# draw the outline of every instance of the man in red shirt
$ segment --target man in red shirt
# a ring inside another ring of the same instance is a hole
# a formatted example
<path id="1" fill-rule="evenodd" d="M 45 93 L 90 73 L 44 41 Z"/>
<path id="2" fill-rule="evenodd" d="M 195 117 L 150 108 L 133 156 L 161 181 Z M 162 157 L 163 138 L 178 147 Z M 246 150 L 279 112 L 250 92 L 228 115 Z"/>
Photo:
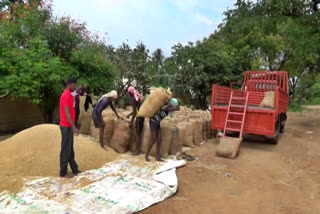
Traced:
<path id="1" fill-rule="evenodd" d="M 79 132 L 74 122 L 75 120 L 75 114 L 74 107 L 73 98 L 71 94 L 75 89 L 76 85 L 76 78 L 69 78 L 66 82 L 66 87 L 60 98 L 60 127 L 62 139 L 61 143 L 60 162 L 60 177 L 71 178 L 67 173 L 68 163 L 69 163 L 73 173 L 73 175 L 77 175 L 79 172 L 77 164 L 75 160 L 74 150 L 73 146 L 74 142 L 73 134 L 78 134 Z"/>

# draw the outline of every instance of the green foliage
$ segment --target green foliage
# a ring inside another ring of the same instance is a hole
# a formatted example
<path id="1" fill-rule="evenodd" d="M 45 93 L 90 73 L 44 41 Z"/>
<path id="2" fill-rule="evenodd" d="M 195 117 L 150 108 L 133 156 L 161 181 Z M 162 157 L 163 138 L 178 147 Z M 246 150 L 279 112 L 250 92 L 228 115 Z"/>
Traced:
<path id="1" fill-rule="evenodd" d="M 149 70 L 150 62 L 149 51 L 143 43 L 139 43 L 132 49 L 127 43 L 123 43 L 119 48 L 115 48 L 110 45 L 106 50 L 107 54 L 107 58 L 111 61 L 115 68 L 117 74 L 116 83 L 118 94 L 119 100 L 124 99 L 126 100 L 120 104 L 124 106 L 128 105 L 130 101 L 127 96 L 127 90 L 130 85 L 135 85 L 138 90 L 145 95 L 148 94 L 151 83 L 151 79 L 152 77 Z"/>
<path id="2" fill-rule="evenodd" d="M 98 40 L 96 36 L 90 34 L 87 30 L 84 24 L 75 21 L 68 17 L 64 17 L 58 20 L 51 18 L 51 11 L 47 8 L 43 8 L 39 11 L 36 6 L 32 6 L 32 10 L 24 4 L 8 5 L 14 7 L 18 15 L 13 14 L 14 19 L 0 22 L 0 91 L 9 91 L 11 96 L 16 97 L 24 97 L 40 106 L 46 121 L 52 122 L 52 113 L 58 104 L 59 97 L 64 87 L 63 81 L 70 76 L 78 78 L 79 84 L 88 85 L 93 93 L 100 94 L 111 89 L 114 85 L 115 72 L 113 67 L 107 59 L 105 55 L 105 46 L 103 42 Z"/>
<path id="3" fill-rule="evenodd" d="M 290 104 L 288 110 L 294 112 L 302 112 L 303 110 L 303 108 L 301 103 L 298 99 L 296 100 L 291 103 Z"/>
<path id="4" fill-rule="evenodd" d="M 56 105 L 63 86 L 61 82 L 68 76 L 74 76 L 78 78 L 78 83 L 89 86 L 92 92 L 97 95 L 105 93 L 115 86 L 118 92 L 121 106 L 126 106 L 129 102 L 127 95 L 127 88 L 131 85 L 135 85 L 139 91 L 146 95 L 151 86 L 171 88 L 176 96 L 184 103 L 188 105 L 199 103 L 201 108 L 207 108 L 211 91 L 212 84 L 227 85 L 231 82 L 240 82 L 243 78 L 243 72 L 247 70 L 287 70 L 291 76 L 290 88 L 295 98 L 289 109 L 301 110 L 301 104 L 316 104 L 320 103 L 319 69 L 320 43 L 320 14 L 318 10 L 319 0 L 300 1 L 296 0 L 271 0 L 249 1 L 237 0 L 234 9 L 225 11 L 225 19 L 219 26 L 218 30 L 207 38 L 187 45 L 177 44 L 173 46 L 171 56 L 165 57 L 161 49 L 157 49 L 150 55 L 147 47 L 141 41 L 134 47 L 130 47 L 126 42 L 117 48 L 108 46 L 95 35 L 91 34 L 86 28 L 85 24 L 77 22 L 69 17 L 53 18 L 50 8 L 42 5 L 41 1 L 11 1 L 5 0 L 0 3 L 0 10 L 9 14 L 9 20 L 0 20 L 0 92 L 9 90 L 14 97 L 25 97 L 35 103 L 39 103 L 46 112 L 51 112 Z"/>
<path id="5" fill-rule="evenodd" d="M 171 83 L 174 93 L 184 100 L 184 103 L 188 104 L 188 100 L 197 99 L 203 109 L 208 107 L 207 98 L 211 93 L 212 84 L 216 84 L 227 85 L 231 82 L 237 80 L 239 77 L 240 71 L 237 65 L 237 61 L 238 57 L 235 49 L 231 46 L 227 45 L 212 36 L 211 38 L 205 39 L 201 42 L 197 42 L 195 46 L 192 42 L 185 46 L 179 44 L 173 47 L 172 57 L 170 57 L 171 63 L 171 68 L 176 70 L 172 72 L 173 79 Z"/>
<path id="6" fill-rule="evenodd" d="M 93 43 L 87 42 L 83 42 L 81 46 L 73 51 L 70 60 L 70 64 L 77 70 L 79 75 L 77 75 L 78 79 L 78 85 L 84 85 L 89 86 L 92 92 L 97 95 L 105 93 L 113 88 L 114 88 L 114 81 L 116 74 L 114 68 L 104 54 L 104 50 L 105 48 L 103 44 Z"/>
<path id="7" fill-rule="evenodd" d="M 283 0 L 277 1 L 262 0 L 255 3 L 244 1 L 237 1 L 236 8 L 225 12 L 226 17 L 217 34 L 220 39 L 236 48 L 239 52 L 241 66 L 243 70 L 287 70 L 291 77 L 295 77 L 296 81 L 290 82 L 290 87 L 293 94 L 295 93 L 298 83 L 305 74 L 319 72 L 319 46 L 314 44 L 319 43 L 319 31 L 320 27 L 319 18 L 320 15 L 317 8 L 318 1 L 297 1 L 299 0 L 287 1 Z"/>
<path id="8" fill-rule="evenodd" d="M 43 40 L 35 38 L 29 40 L 26 44 L 29 48 L 23 49 L 18 48 L 12 49 L 4 49 L 1 54 L 1 59 L 0 63 L 8 75 L 3 76 L 3 78 L 0 84 L 0 88 L 5 88 L 9 89 L 12 96 L 17 97 L 25 97 L 29 99 L 34 103 L 40 104 L 45 93 L 57 94 L 62 91 L 62 86 L 61 82 L 72 73 L 70 68 L 63 65 L 58 57 L 54 57 Z"/>

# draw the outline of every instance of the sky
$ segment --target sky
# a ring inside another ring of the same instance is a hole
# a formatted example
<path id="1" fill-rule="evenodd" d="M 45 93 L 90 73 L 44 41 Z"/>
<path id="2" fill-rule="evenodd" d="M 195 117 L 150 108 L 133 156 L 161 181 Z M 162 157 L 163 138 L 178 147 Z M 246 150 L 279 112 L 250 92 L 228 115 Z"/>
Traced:
<path id="1" fill-rule="evenodd" d="M 107 43 L 116 47 L 120 46 L 123 42 L 127 42 L 132 46 L 136 45 L 139 40 L 146 44 L 147 48 L 152 52 L 157 48 L 161 48 L 164 52 L 166 56 L 170 55 L 172 46 L 178 43 L 187 44 L 188 41 L 194 42 L 210 35 L 222 21 L 223 17 L 223 12 L 228 8 L 232 8 L 236 0 L 89 0 L 53 0 L 53 5 L 54 15 L 59 16 L 68 15 L 77 20 L 86 23 L 89 30 L 96 33 L 105 38 Z"/>

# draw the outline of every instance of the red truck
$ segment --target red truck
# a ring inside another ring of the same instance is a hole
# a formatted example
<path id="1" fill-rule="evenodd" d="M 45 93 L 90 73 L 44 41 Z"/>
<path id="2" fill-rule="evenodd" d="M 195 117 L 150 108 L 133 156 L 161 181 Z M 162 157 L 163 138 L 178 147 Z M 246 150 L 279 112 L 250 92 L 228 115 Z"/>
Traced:
<path id="1" fill-rule="evenodd" d="M 277 144 L 278 140 L 278 135 L 283 132 L 287 117 L 288 99 L 288 73 L 285 71 L 245 71 L 245 78 L 241 89 L 239 90 L 217 85 L 212 85 L 212 101 L 211 105 L 212 121 L 212 129 L 219 130 L 224 130 L 224 137 L 227 137 L 231 134 L 236 134 L 237 137 L 242 138 L 244 133 L 259 135 L 263 135 L 269 143 Z M 268 91 L 274 91 L 274 107 L 260 107 L 260 104 Z"/>

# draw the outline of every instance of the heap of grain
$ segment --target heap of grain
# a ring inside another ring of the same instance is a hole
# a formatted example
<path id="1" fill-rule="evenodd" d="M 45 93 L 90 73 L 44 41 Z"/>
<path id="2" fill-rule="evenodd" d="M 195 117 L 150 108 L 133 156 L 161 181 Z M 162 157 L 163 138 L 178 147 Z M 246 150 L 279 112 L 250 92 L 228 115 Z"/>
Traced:
<path id="1" fill-rule="evenodd" d="M 32 176 L 56 176 L 59 172 L 59 157 L 61 145 L 61 135 L 59 127 L 60 126 L 46 124 L 35 126 L 20 132 L 12 137 L 5 141 L 1 142 L 0 153 L 0 159 L 1 175 L 11 175 Z M 107 162 L 112 160 L 115 158 L 115 154 L 112 150 L 106 151 L 101 149 L 97 143 L 86 137 L 80 136 L 75 136 L 74 139 L 75 158 L 81 170 L 86 170 L 100 167 Z"/>
<path id="2" fill-rule="evenodd" d="M 16 190 L 13 183 L 25 176 L 59 176 L 59 157 L 61 146 L 61 135 L 59 126 L 55 125 L 44 124 L 42 125 L 35 126 L 20 132 L 5 141 L 1 142 L 0 153 L 0 192 L 5 189 Z M 100 148 L 98 144 L 87 137 L 81 136 L 75 136 L 74 141 L 75 159 L 77 162 L 80 170 L 84 171 L 101 167 L 106 163 L 116 159 L 116 153 L 110 149 L 106 151 Z"/>

